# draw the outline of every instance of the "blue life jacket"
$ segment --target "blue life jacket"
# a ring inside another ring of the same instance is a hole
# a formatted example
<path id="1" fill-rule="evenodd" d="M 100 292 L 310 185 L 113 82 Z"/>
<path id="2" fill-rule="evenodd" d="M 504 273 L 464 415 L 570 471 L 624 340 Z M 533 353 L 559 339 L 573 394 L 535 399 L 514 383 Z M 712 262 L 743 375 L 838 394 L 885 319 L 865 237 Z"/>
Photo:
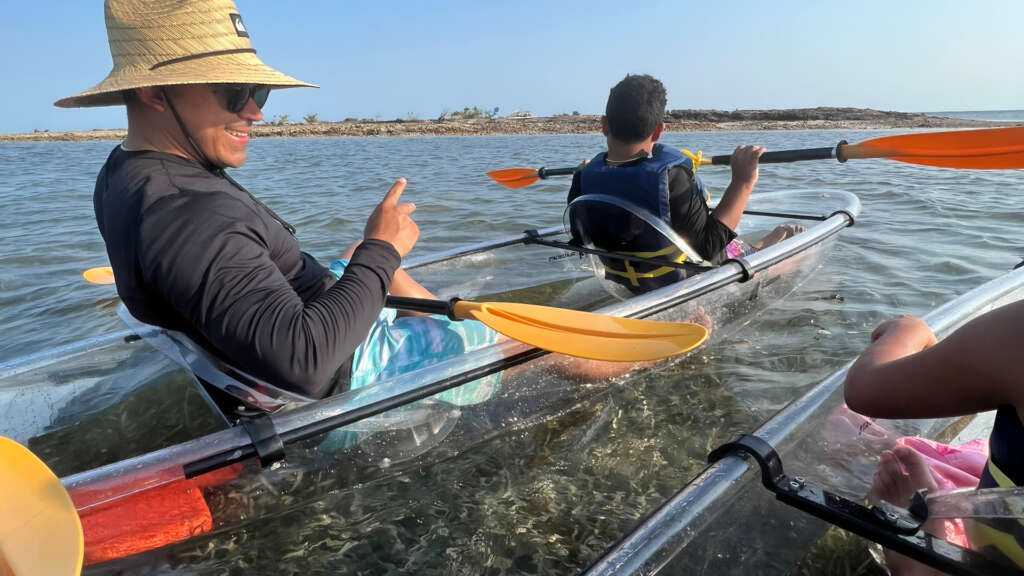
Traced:
<path id="1" fill-rule="evenodd" d="M 677 150 L 658 144 L 653 149 L 653 155 L 635 165 L 609 166 L 605 161 L 606 152 L 596 155 L 580 172 L 580 195 L 570 205 L 573 236 L 600 249 L 637 257 L 699 264 L 701 260 L 698 254 L 687 246 L 671 229 L 671 214 L 669 200 L 669 168 L 683 166 L 704 192 L 703 186 L 693 175 L 692 161 Z M 600 257 L 605 269 L 605 277 L 625 286 L 635 293 L 643 293 L 678 281 L 690 275 L 688 270 L 637 260 L 628 260 Z M 609 199 L 617 200 L 617 206 L 604 202 L 588 202 L 589 199 Z M 649 224 L 652 220 L 663 222 L 665 226 L 655 227 Z M 630 214 L 639 210 L 645 214 Z"/>

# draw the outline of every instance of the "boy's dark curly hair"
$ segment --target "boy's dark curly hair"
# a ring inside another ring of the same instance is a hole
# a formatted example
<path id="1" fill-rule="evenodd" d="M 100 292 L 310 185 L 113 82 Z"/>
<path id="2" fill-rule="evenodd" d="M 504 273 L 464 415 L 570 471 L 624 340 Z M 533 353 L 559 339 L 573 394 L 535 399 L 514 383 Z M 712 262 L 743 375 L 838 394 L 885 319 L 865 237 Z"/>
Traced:
<path id="1" fill-rule="evenodd" d="M 660 81 L 648 75 L 628 75 L 611 89 L 607 102 L 605 113 L 611 137 L 625 143 L 632 143 L 645 140 L 663 120 L 667 102 L 665 88 Z"/>

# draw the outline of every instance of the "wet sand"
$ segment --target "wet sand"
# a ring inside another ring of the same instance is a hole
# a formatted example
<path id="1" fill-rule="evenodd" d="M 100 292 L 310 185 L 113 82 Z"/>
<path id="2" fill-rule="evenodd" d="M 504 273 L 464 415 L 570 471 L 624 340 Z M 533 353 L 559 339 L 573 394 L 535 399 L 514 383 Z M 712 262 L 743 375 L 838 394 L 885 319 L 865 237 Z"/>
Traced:
<path id="1" fill-rule="evenodd" d="M 671 110 L 665 114 L 666 130 L 670 132 L 705 131 L 824 130 L 851 129 L 983 128 L 1020 124 L 1012 124 L 929 116 L 924 114 L 881 111 L 868 109 L 820 107 L 807 109 L 722 111 L 718 110 Z M 372 136 L 462 136 L 487 135 L 585 134 L 600 133 L 599 115 L 560 115 L 547 117 L 515 118 L 375 121 L 367 120 L 280 124 L 256 124 L 253 130 L 253 137 L 349 137 Z M 22 134 L 0 134 L 0 141 L 117 141 L 126 137 L 125 129 L 97 130 L 87 131 L 40 131 Z"/>

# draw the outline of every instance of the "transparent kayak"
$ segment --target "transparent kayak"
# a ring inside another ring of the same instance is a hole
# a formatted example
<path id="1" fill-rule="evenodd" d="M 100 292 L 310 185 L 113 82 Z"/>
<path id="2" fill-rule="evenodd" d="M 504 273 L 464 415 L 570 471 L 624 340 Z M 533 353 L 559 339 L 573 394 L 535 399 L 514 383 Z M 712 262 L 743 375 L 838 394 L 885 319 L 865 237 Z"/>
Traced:
<path id="1" fill-rule="evenodd" d="M 9 414 L 0 424 L 0 433 L 27 445 L 61 477 L 84 521 L 87 544 L 86 562 L 98 573 L 159 561 L 159 548 L 199 534 L 236 529 L 255 519 L 285 512 L 299 505 L 296 487 L 315 474 L 331 475 L 322 492 L 384 480 L 427 462 L 449 458 L 473 445 L 565 412 L 604 389 L 630 380 L 631 371 L 608 378 L 579 376 L 571 359 L 508 340 L 368 386 L 315 402 L 290 406 L 269 416 L 277 435 L 286 440 L 286 461 L 262 469 L 254 459 L 196 476 L 197 463 L 252 447 L 251 433 L 241 426 L 230 426 L 191 373 L 155 343 L 153 328 L 138 327 L 0 365 L 0 402 Z M 621 301 L 594 273 L 593 258 L 536 242 L 537 238 L 563 242 L 569 239 L 561 226 L 456 249 L 405 263 L 409 273 L 439 297 L 534 303 L 652 320 L 709 322 L 712 329 L 708 346 L 736 331 L 756 313 L 796 289 L 828 257 L 841 230 L 853 224 L 861 205 L 854 195 L 839 191 L 801 191 L 755 196 L 739 228 L 742 237 L 755 240 L 778 224 L 797 222 L 807 231 L 763 250 L 654 291 Z M 90 551 L 90 529 L 107 541 L 123 542 L 144 531 L 115 512 L 141 509 L 160 510 L 147 495 L 177 491 L 188 495 L 189 504 L 172 506 L 161 517 L 169 522 L 182 512 L 184 532 L 150 539 L 146 554 L 129 545 Z M 436 392 L 471 388 L 476 390 L 469 400 L 447 401 Z M 244 507 L 231 499 L 239 491 L 247 494 Z M 303 500 L 318 493 L 303 485 Z M 326 431 L 341 421 L 347 423 L 340 431 Z"/>
<path id="2" fill-rule="evenodd" d="M 778 502 L 760 483 L 760 469 L 754 461 L 734 454 L 714 463 L 694 478 L 586 570 L 587 575 L 658 574 L 789 574 L 826 529 L 825 523 Z M 957 419 L 872 420 L 847 410 L 843 402 L 843 384 L 849 364 L 801 396 L 751 433 L 774 446 L 791 478 L 794 474 L 845 498 L 860 501 L 868 494 L 881 451 L 891 448 L 899 437 L 919 437 L 956 445 L 988 438 L 995 412 Z M 924 317 L 939 339 L 944 337 L 973 318 L 995 308 L 1024 298 L 1024 267 L 1001 276 L 949 302 Z M 955 507 L 944 501 L 938 513 L 949 517 Z"/>

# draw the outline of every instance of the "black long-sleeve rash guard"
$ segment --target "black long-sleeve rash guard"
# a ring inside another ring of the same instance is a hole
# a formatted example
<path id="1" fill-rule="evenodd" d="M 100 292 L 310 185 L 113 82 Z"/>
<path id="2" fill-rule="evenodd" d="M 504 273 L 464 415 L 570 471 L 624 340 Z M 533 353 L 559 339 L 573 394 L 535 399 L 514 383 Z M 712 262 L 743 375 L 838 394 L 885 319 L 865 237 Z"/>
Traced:
<path id="1" fill-rule="evenodd" d="M 343 390 L 347 385 L 353 351 L 363 341 L 381 309 L 401 257 L 390 243 L 368 239 L 356 250 L 342 278 L 336 281 L 331 273 L 308 254 L 301 252 L 292 228 L 221 171 L 211 171 L 180 157 L 152 151 L 129 152 L 118 147 L 112 152 L 97 179 L 94 197 L 95 214 L 117 281 L 117 292 L 133 316 L 148 323 L 184 332 L 237 367 L 282 388 L 318 399 Z"/>

